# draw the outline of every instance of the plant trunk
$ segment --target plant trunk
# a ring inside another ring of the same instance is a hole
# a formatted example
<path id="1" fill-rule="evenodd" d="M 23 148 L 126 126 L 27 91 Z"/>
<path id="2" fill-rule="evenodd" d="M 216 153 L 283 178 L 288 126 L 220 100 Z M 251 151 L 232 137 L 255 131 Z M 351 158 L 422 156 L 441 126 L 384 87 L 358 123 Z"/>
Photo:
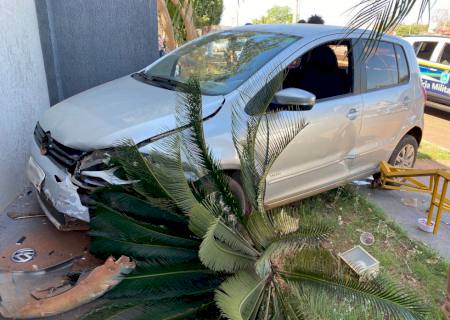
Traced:
<path id="1" fill-rule="evenodd" d="M 193 20 L 193 10 L 191 2 L 188 0 L 171 0 L 174 6 L 175 6 L 179 9 L 180 15 L 183 21 L 184 26 L 186 31 L 186 40 L 189 41 L 194 39 L 198 36 L 197 35 L 196 29 Z"/>
<path id="2" fill-rule="evenodd" d="M 166 48 L 170 51 L 174 50 L 176 47 L 175 35 L 174 32 L 172 20 L 169 13 L 165 0 L 158 0 L 157 4 L 158 16 L 160 20 L 160 24 L 162 28 L 162 32 L 164 33 L 165 37 L 165 44 Z"/>

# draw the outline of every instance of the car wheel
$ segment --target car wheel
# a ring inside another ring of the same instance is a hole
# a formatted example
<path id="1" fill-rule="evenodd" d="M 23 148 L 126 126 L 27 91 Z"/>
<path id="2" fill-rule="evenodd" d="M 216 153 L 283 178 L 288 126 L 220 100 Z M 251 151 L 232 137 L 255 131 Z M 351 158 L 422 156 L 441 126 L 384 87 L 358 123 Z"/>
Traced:
<path id="1" fill-rule="evenodd" d="M 414 137 L 410 135 L 405 135 L 399 143 L 394 150 L 388 162 L 390 165 L 408 168 L 412 168 L 414 166 L 417 155 L 418 147 L 418 142 Z M 378 172 L 373 175 L 373 180 L 371 184 L 371 188 L 377 188 L 381 186 L 381 173 Z"/>
<path id="2" fill-rule="evenodd" d="M 241 181 L 239 173 L 235 173 L 228 176 L 230 192 L 236 197 L 242 210 L 247 216 L 251 211 L 251 206 L 249 201 L 241 184 Z M 192 188 L 198 192 L 201 188 L 208 191 L 205 193 L 212 192 L 209 190 L 213 190 L 210 185 L 211 181 L 210 183 L 207 179 L 202 179 L 192 184 Z"/>
<path id="3" fill-rule="evenodd" d="M 409 135 L 405 135 L 396 147 L 393 152 L 388 162 L 390 164 L 394 166 L 402 167 L 407 168 L 412 168 L 414 165 L 416 160 L 418 148 L 418 142 L 413 136 Z"/>
<path id="4" fill-rule="evenodd" d="M 241 184 L 240 174 L 236 173 L 229 177 L 229 184 L 230 190 L 237 199 L 241 207 L 243 212 L 247 215 L 250 214 L 251 210 L 251 206 L 249 201 Z"/>

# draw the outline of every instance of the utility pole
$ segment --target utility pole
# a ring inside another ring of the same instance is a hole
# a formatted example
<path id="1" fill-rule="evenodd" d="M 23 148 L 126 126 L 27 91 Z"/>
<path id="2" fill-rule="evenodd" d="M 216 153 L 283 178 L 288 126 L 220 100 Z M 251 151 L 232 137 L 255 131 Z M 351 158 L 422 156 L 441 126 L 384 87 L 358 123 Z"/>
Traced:
<path id="1" fill-rule="evenodd" d="M 301 0 L 295 0 L 295 8 L 293 16 L 293 19 L 292 23 L 297 23 L 297 22 L 299 19 L 299 1 Z"/>

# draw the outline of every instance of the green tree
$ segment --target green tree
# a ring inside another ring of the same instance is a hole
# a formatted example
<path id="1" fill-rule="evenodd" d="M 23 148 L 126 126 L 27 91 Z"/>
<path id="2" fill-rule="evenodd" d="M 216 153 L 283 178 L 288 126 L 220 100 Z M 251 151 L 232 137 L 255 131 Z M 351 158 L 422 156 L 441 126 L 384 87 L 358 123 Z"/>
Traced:
<path id="1" fill-rule="evenodd" d="M 419 24 L 401 24 L 395 28 L 395 32 L 397 36 L 404 37 L 402 36 L 414 35 L 423 34 L 428 31 L 428 27 L 427 25 Z"/>
<path id="2" fill-rule="evenodd" d="M 194 0 L 194 22 L 197 27 L 207 27 L 219 24 L 222 15 L 223 9 L 223 0 Z"/>
<path id="3" fill-rule="evenodd" d="M 293 18 L 293 16 L 291 12 L 291 9 L 287 6 L 274 6 L 267 11 L 266 15 L 258 19 L 254 19 L 251 23 L 258 24 L 282 24 L 291 23 Z"/>

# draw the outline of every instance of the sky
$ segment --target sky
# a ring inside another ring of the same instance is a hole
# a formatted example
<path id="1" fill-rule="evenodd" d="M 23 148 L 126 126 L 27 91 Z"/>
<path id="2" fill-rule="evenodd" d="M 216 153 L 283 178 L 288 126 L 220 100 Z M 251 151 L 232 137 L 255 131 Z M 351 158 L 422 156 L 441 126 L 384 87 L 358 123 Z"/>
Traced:
<path id="1" fill-rule="evenodd" d="M 296 12 L 294 10 L 297 0 L 239 0 L 240 4 L 238 7 L 238 0 L 224 0 L 224 11 L 222 16 L 221 25 L 226 26 L 231 26 L 242 25 L 254 19 L 265 15 L 268 9 L 274 6 L 288 6 L 292 8 L 292 12 Z M 300 19 L 305 19 L 314 14 L 321 15 L 324 19 L 326 24 L 344 26 L 351 15 L 345 12 L 357 4 L 361 0 L 298 0 L 299 6 Z M 450 0 L 432 0 L 432 13 L 441 8 L 446 9 L 450 9 Z M 418 8 L 416 8 L 405 20 L 406 23 L 412 23 L 417 21 L 418 13 Z"/>

